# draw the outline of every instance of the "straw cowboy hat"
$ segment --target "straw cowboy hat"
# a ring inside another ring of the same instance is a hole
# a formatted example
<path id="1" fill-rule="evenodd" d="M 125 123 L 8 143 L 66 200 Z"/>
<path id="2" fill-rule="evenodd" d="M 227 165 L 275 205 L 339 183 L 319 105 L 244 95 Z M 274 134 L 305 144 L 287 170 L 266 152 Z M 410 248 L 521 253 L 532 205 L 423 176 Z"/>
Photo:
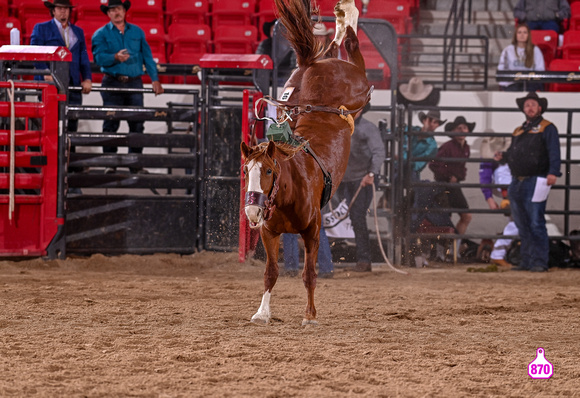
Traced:
<path id="1" fill-rule="evenodd" d="M 458 116 L 453 122 L 449 122 L 445 127 L 445 131 L 451 132 L 453 130 L 459 125 L 464 124 L 468 127 L 469 132 L 472 132 L 474 128 L 476 123 L 474 122 L 469 124 L 463 116 Z"/>
<path id="2" fill-rule="evenodd" d="M 131 8 L 131 4 L 129 0 L 121 1 L 123 0 L 110 0 L 107 5 L 101 5 L 100 7 L 101 11 L 105 14 L 107 14 L 108 10 L 111 8 L 119 6 L 123 6 L 127 12 Z"/>
<path id="3" fill-rule="evenodd" d="M 56 7 L 63 7 L 74 8 L 75 6 L 71 4 L 70 0 L 56 0 L 52 3 L 48 1 L 44 0 L 44 6 L 52 10 Z"/>
<path id="4" fill-rule="evenodd" d="M 429 110 L 426 114 L 423 112 L 419 112 L 418 117 L 422 124 L 424 120 L 427 116 L 428 117 L 439 122 L 440 125 L 446 124 L 447 120 L 441 120 L 441 115 L 439 110 Z"/>
<path id="5" fill-rule="evenodd" d="M 520 110 L 523 112 L 524 103 L 529 99 L 533 99 L 533 100 L 537 101 L 541 108 L 541 112 L 542 114 L 547 110 L 548 106 L 548 102 L 546 98 L 540 98 L 537 94 L 536 92 L 529 92 L 525 97 L 519 98 L 516 99 L 516 102 Z"/>
<path id="6" fill-rule="evenodd" d="M 487 137 L 482 140 L 480 151 L 481 158 L 493 158 L 496 152 L 504 152 L 508 149 L 511 144 L 511 137 L 505 137 L 496 136 L 492 137 Z"/>
<path id="7" fill-rule="evenodd" d="M 316 23 L 313 28 L 313 32 L 315 36 L 327 36 L 334 33 L 334 29 L 330 28 L 331 29 L 327 29 L 325 25 L 322 23 Z"/>
<path id="8" fill-rule="evenodd" d="M 399 91 L 403 97 L 410 101 L 421 101 L 425 99 L 430 95 L 433 90 L 433 86 L 429 84 L 424 84 L 422 80 L 418 77 L 414 77 L 410 79 L 408 84 L 400 84 Z"/>

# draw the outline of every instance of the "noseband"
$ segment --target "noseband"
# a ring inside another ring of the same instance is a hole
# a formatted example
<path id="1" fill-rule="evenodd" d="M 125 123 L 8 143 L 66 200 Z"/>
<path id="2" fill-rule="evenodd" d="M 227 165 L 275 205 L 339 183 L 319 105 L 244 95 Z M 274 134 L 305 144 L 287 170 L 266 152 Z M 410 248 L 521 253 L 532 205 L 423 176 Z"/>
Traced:
<path id="1" fill-rule="evenodd" d="M 263 217 L 264 221 L 268 221 L 271 218 L 276 206 L 273 204 L 276 196 L 279 189 L 279 182 L 280 168 L 276 160 L 274 158 L 274 162 L 278 169 L 274 176 L 274 180 L 273 185 L 270 191 L 269 196 L 261 192 L 253 191 L 247 191 L 245 195 L 245 207 L 252 205 L 257 206 L 263 209 Z"/>

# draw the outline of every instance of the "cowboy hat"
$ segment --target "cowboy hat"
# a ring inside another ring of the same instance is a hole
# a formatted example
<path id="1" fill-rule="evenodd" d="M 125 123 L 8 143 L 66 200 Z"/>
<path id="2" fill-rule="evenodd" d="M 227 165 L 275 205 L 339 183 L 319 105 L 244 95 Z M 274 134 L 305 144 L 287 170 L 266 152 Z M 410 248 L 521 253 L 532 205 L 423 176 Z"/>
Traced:
<path id="1" fill-rule="evenodd" d="M 46 0 L 42 0 L 44 1 L 45 8 L 46 7 L 50 9 L 54 9 L 56 7 L 66 7 L 71 8 L 75 7 L 75 6 L 71 4 L 70 0 L 56 0 L 52 3 Z"/>
<path id="2" fill-rule="evenodd" d="M 315 36 L 327 36 L 334 33 L 334 29 L 330 28 L 328 30 L 324 24 L 319 22 L 315 24 L 313 28 L 313 32 Z"/>
<path id="3" fill-rule="evenodd" d="M 427 98 L 433 90 L 433 86 L 429 84 L 424 84 L 421 79 L 417 77 L 414 77 L 410 79 L 408 84 L 401 84 L 399 88 L 400 93 L 405 98 L 410 101 L 421 101 Z"/>
<path id="4" fill-rule="evenodd" d="M 494 158 L 496 152 L 504 152 L 508 149 L 511 144 L 511 137 L 505 137 L 496 136 L 492 137 L 487 137 L 482 140 L 480 151 L 481 158 Z"/>
<path id="5" fill-rule="evenodd" d="M 464 124 L 468 127 L 469 132 L 472 132 L 474 128 L 476 123 L 474 122 L 469 124 L 463 116 L 458 116 L 453 122 L 449 122 L 445 127 L 445 131 L 451 132 L 453 130 L 459 125 Z"/>
<path id="6" fill-rule="evenodd" d="M 424 120 L 427 116 L 428 117 L 437 121 L 438 121 L 440 125 L 446 124 L 447 120 L 441 120 L 441 115 L 439 110 L 429 110 L 426 114 L 423 112 L 419 112 L 418 117 L 422 124 Z"/>
<path id="7" fill-rule="evenodd" d="M 274 19 L 271 21 L 267 21 L 263 23 L 262 28 L 263 33 L 265 36 L 270 38 L 271 36 L 271 29 L 275 24 L 277 20 L 278 19 Z"/>
<path id="8" fill-rule="evenodd" d="M 519 98 L 516 99 L 516 102 L 520 110 L 523 112 L 524 103 L 529 99 L 532 99 L 538 102 L 538 103 L 541 108 L 541 113 L 543 113 L 547 110 L 548 104 L 548 102 L 546 98 L 540 98 L 537 94 L 536 92 L 529 92 L 525 97 Z"/>
<path id="9" fill-rule="evenodd" d="M 131 4 L 129 0 L 121 1 L 123 0 L 109 0 L 108 5 L 101 5 L 100 7 L 101 11 L 105 14 L 107 14 L 108 10 L 111 8 L 119 6 L 123 6 L 127 12 L 131 8 Z"/>

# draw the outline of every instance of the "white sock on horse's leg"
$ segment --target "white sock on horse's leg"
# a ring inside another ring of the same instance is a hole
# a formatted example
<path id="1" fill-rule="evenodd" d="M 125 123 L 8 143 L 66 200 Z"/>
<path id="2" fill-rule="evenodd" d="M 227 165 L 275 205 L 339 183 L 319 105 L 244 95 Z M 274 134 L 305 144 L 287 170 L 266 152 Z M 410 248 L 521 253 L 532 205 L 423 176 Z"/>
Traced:
<path id="1" fill-rule="evenodd" d="M 265 324 L 269 322 L 270 316 L 270 308 L 269 304 L 271 296 L 270 292 L 266 291 L 263 295 L 262 299 L 261 304 L 256 314 L 252 315 L 251 322 L 258 323 L 263 323 Z"/>
<path id="2" fill-rule="evenodd" d="M 334 12 L 336 17 L 336 32 L 335 37 L 333 41 L 339 46 L 341 45 L 345 35 L 347 26 L 351 26 L 356 34 L 357 28 L 359 12 L 355 4 L 354 0 L 341 0 L 336 4 L 340 11 L 335 10 Z"/>

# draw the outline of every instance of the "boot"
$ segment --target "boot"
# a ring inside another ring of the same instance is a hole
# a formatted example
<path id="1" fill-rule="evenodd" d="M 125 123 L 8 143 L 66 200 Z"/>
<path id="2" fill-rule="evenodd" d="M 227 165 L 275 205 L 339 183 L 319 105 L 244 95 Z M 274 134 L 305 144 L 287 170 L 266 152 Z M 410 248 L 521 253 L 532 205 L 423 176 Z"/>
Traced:
<path id="1" fill-rule="evenodd" d="M 351 269 L 351 271 L 356 272 L 371 272 L 372 270 L 371 263 L 369 262 L 364 262 L 360 261 L 358 262 L 357 262 L 356 266 Z"/>

